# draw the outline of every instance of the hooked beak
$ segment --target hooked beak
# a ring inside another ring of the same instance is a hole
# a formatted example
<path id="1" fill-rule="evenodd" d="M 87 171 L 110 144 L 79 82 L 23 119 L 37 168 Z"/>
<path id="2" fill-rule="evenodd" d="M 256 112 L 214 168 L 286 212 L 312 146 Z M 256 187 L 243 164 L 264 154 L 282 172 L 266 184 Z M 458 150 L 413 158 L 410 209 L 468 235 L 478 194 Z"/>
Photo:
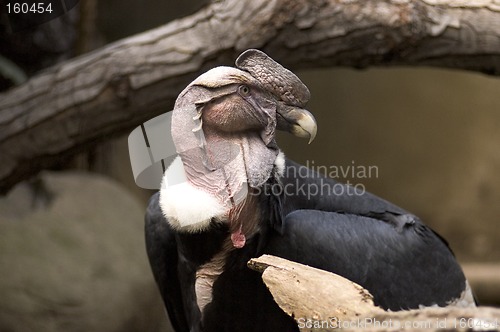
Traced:
<path id="1" fill-rule="evenodd" d="M 305 138 L 309 139 L 308 145 L 314 140 L 317 132 L 317 124 L 315 119 L 313 115 L 308 111 L 304 109 L 297 107 L 287 105 L 284 107 L 280 107 L 277 112 L 277 129 L 287 131 L 294 135 L 298 137 Z"/>

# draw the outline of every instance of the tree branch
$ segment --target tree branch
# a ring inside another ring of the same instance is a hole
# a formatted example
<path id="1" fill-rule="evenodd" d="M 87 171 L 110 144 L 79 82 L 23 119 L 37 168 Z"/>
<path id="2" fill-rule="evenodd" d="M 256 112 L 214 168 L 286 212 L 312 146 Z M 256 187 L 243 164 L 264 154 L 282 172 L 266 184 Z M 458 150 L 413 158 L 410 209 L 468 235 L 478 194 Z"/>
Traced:
<path id="1" fill-rule="evenodd" d="M 478 329 L 489 330 L 498 330 L 498 318 L 500 314 L 500 309 L 491 307 L 464 308 L 456 307 L 429 307 L 424 309 L 393 312 L 387 312 L 374 305 L 371 294 L 360 286 L 338 275 L 273 256 L 268 254 L 248 261 L 248 266 L 252 269 L 262 273 L 262 279 L 271 293 L 275 301 L 283 311 L 295 319 L 301 331 L 335 331 L 339 329 L 354 331 L 362 330 L 374 332 L 379 331 L 398 331 L 408 329 L 414 331 L 440 331 Z"/>
<path id="2" fill-rule="evenodd" d="M 202 71 L 217 65 L 232 64 L 238 53 L 248 48 L 260 48 L 291 69 L 336 66 L 365 67 L 379 65 L 426 65 L 473 70 L 500 76 L 500 7 L 496 1 L 430 0 L 375 0 L 371 1 L 323 0 L 302 1 L 288 0 L 257 0 L 249 2 L 227 0 L 214 2 L 193 15 L 147 32 L 123 40 L 51 68 L 18 87 L 0 95 L 0 192 L 5 192 L 16 183 L 57 162 L 62 158 L 108 138 L 127 132 L 149 118 L 170 110 L 179 91 Z"/>

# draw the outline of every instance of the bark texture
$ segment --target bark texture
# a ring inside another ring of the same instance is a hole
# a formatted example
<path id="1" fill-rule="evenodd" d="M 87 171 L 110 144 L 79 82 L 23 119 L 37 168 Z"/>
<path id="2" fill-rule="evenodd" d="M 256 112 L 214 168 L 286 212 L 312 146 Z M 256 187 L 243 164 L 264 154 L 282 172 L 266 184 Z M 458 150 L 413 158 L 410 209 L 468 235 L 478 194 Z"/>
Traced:
<path id="1" fill-rule="evenodd" d="M 295 319 L 301 331 L 337 331 L 340 327 L 344 330 L 385 331 L 398 331 L 402 330 L 425 331 L 456 330 L 460 331 L 477 330 L 498 330 L 500 326 L 500 309 L 491 307 L 463 308 L 452 307 L 444 308 L 427 308 L 419 310 L 392 312 L 385 311 L 373 304 L 372 297 L 366 289 L 338 275 L 313 268 L 270 255 L 264 255 L 247 262 L 250 268 L 263 273 L 262 278 L 276 302 L 283 311 Z"/>
<path id="2" fill-rule="evenodd" d="M 497 0 L 466 1 L 452 0 L 377 0 L 369 1 L 343 0 L 300 0 L 249 1 L 228 0 L 215 1 L 195 14 L 150 31 L 125 39 L 56 66 L 32 78 L 22 85 L 0 95 L 0 192 L 5 192 L 16 183 L 56 163 L 62 158 L 106 139 L 125 133 L 146 120 L 170 110 L 179 91 L 201 72 L 217 65 L 231 64 L 239 53 L 248 48 L 260 48 L 290 69 L 336 66 L 350 66 L 360 68 L 378 65 L 426 65 L 473 70 L 495 75 L 500 75 L 500 5 Z"/>
<path id="3" fill-rule="evenodd" d="M 373 297 L 369 292 L 359 285 L 335 274 L 269 255 L 265 255 L 249 261 L 248 266 L 253 269 L 262 273 L 262 277 L 278 305 L 289 315 L 295 318 L 308 318 L 323 321 L 332 320 L 350 320 L 356 317 L 368 315 L 378 312 L 382 313 L 384 311 L 374 306 Z"/>

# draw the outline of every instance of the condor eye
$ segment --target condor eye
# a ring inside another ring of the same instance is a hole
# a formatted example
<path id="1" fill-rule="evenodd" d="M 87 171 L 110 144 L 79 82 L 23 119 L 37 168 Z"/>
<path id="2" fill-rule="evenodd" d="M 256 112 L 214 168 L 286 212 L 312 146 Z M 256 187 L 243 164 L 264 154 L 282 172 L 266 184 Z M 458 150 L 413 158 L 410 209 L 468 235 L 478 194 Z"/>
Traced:
<path id="1" fill-rule="evenodd" d="M 244 85 L 240 85 L 238 88 L 238 90 L 239 94 L 245 97 L 249 96 L 250 94 L 250 88 L 248 86 Z"/>

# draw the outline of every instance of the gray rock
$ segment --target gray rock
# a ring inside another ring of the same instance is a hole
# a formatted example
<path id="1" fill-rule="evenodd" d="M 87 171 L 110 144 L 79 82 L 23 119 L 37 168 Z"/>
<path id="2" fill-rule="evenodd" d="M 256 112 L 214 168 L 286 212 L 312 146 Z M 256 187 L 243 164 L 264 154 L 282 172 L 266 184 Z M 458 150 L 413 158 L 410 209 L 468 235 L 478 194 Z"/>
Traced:
<path id="1" fill-rule="evenodd" d="M 144 206 L 117 184 L 104 177 L 85 173 L 44 173 L 38 180 L 18 185 L 7 196 L 0 199 L 0 331 L 14 332 L 33 331 L 163 331 L 167 329 L 164 311 L 150 270 L 145 252 L 143 225 Z"/>

